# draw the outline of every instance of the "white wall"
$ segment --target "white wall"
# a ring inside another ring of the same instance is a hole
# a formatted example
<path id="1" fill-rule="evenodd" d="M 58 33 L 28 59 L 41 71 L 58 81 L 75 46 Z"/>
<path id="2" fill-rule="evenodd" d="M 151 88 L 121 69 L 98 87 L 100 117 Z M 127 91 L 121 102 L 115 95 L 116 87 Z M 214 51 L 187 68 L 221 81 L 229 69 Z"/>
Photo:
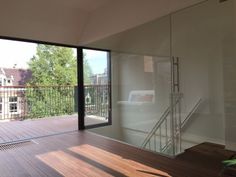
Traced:
<path id="1" fill-rule="evenodd" d="M 159 18 L 152 21 L 136 27 L 117 34 L 111 36 L 107 38 L 91 43 L 89 43 L 88 47 L 96 47 L 104 49 L 109 49 L 113 51 L 130 54 L 147 55 L 155 56 L 159 56 L 170 57 L 170 16 L 164 16 L 166 17 Z"/>

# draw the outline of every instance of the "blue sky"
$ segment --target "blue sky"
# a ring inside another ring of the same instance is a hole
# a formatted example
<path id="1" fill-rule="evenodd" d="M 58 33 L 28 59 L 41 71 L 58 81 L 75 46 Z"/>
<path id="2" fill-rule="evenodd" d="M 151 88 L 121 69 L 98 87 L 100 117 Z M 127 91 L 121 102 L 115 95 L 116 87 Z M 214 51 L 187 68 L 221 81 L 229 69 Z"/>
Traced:
<path id="1" fill-rule="evenodd" d="M 107 68 L 107 52 L 102 51 L 90 50 L 86 49 L 85 51 L 84 49 L 85 56 L 88 61 L 89 64 L 93 72 L 93 74 L 95 74 L 104 73 L 104 69 Z"/>
<path id="2" fill-rule="evenodd" d="M 27 62 L 36 54 L 36 50 L 37 44 L 33 43 L 21 42 L 8 40 L 4 40 L 0 39 L 0 67 L 11 68 L 12 68 L 15 64 L 17 68 L 28 68 Z M 83 51 L 86 53 L 86 57 L 88 60 L 88 62 L 91 67 L 94 74 L 101 73 L 103 73 L 107 65 L 107 53 L 102 51 L 86 50 Z M 76 52 L 75 50 L 75 54 L 76 56 Z"/>

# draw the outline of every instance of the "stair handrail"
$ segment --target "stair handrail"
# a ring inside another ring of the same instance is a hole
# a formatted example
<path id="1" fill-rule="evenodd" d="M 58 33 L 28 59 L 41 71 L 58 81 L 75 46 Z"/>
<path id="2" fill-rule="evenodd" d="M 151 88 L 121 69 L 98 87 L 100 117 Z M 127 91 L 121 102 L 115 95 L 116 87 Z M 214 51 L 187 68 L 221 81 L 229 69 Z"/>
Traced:
<path id="1" fill-rule="evenodd" d="M 161 126 L 162 124 L 167 118 L 170 113 L 171 109 L 170 111 L 170 105 L 164 112 L 158 121 L 154 126 L 147 136 L 143 142 L 141 146 L 143 148 L 145 148 L 147 144 L 155 133 Z M 178 102 L 179 104 L 179 102 L 181 98 L 181 95 L 176 101 L 174 105 L 175 106 Z"/>
<path id="2" fill-rule="evenodd" d="M 162 124 L 167 117 L 170 113 L 170 107 L 168 107 L 164 112 L 161 117 L 158 121 L 154 126 L 147 136 L 142 144 L 142 147 L 145 148 L 147 144 L 158 129 Z"/>
<path id="3" fill-rule="evenodd" d="M 196 110 L 197 110 L 199 106 L 202 102 L 202 98 L 200 98 L 191 110 L 183 121 L 182 123 L 181 121 L 181 129 L 184 128 L 184 127 L 188 121 L 192 116 Z M 171 144 L 171 139 L 169 139 L 165 146 L 161 149 L 161 152 L 164 152 L 167 148 L 168 150 L 168 148 Z M 176 133 L 175 131 L 175 136 L 179 134 L 180 133 L 178 130 Z"/>
<path id="4" fill-rule="evenodd" d="M 202 98 L 200 98 L 191 110 L 186 117 L 181 123 L 181 129 L 185 126 L 188 121 L 192 116 L 198 108 L 199 106 L 202 102 Z"/>

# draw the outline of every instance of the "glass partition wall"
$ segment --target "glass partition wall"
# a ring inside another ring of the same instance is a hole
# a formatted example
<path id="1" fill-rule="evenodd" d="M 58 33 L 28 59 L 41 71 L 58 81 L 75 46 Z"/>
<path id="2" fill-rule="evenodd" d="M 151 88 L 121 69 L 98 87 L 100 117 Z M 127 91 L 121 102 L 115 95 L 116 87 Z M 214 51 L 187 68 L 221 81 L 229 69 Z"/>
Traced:
<path id="1" fill-rule="evenodd" d="M 112 118 L 113 124 L 109 127 L 105 127 L 91 130 L 91 131 L 123 141 L 130 144 L 157 152 L 167 152 L 173 155 L 172 147 L 169 145 L 173 135 L 172 130 L 173 126 L 171 113 L 170 100 L 172 85 L 172 66 L 171 53 L 170 20 L 170 15 L 162 18 L 126 31 L 90 45 L 99 48 L 107 48 L 111 50 L 112 78 Z"/>
<path id="2" fill-rule="evenodd" d="M 234 75 L 233 67 L 235 63 L 233 59 L 235 48 L 233 24 L 229 17 L 233 12 L 234 1 L 229 0 L 225 2 L 221 2 L 214 0 L 210 0 L 205 2 L 179 11 L 172 14 L 123 32 L 93 43 L 88 46 L 111 50 L 112 73 L 112 116 L 113 124 L 110 126 L 91 130 L 91 131 L 120 140 L 138 147 L 167 155 L 174 156 L 179 154 L 192 147 L 209 143 L 226 145 L 226 148 L 235 150 L 234 126 L 236 126 L 232 118 L 234 115 L 233 89 Z"/>
<path id="3" fill-rule="evenodd" d="M 224 9 L 224 4 L 218 2 L 220 1 L 211 0 L 204 3 L 182 10 L 171 15 L 171 22 L 172 26 L 171 30 L 172 38 L 172 56 L 179 59 L 179 78 L 180 92 L 182 95 L 180 101 L 180 122 L 178 125 L 178 129 L 175 134 L 177 134 L 177 139 L 179 138 L 181 144 L 175 143 L 179 145 L 179 149 L 176 145 L 176 153 L 184 151 L 184 150 L 200 144 L 206 144 L 209 142 L 216 144 L 225 144 L 225 133 L 223 81 L 223 71 L 221 50 L 222 46 L 221 42 L 223 38 L 221 31 L 221 16 L 220 11 Z M 172 109 L 176 109 L 174 105 Z"/>

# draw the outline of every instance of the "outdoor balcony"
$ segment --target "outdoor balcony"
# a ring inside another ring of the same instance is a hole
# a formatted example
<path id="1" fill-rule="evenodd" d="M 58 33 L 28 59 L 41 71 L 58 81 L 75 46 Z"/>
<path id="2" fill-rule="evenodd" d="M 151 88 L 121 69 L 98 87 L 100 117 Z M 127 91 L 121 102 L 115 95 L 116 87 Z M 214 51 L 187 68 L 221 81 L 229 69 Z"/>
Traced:
<path id="1" fill-rule="evenodd" d="M 5 86 L 0 88 L 0 144 L 27 140 L 29 139 L 68 132 L 77 131 L 78 129 L 78 103 L 77 86 L 51 86 L 19 87 Z M 90 125 L 104 123 L 108 122 L 108 108 L 107 95 L 108 85 L 87 85 L 85 88 L 85 124 Z"/>

